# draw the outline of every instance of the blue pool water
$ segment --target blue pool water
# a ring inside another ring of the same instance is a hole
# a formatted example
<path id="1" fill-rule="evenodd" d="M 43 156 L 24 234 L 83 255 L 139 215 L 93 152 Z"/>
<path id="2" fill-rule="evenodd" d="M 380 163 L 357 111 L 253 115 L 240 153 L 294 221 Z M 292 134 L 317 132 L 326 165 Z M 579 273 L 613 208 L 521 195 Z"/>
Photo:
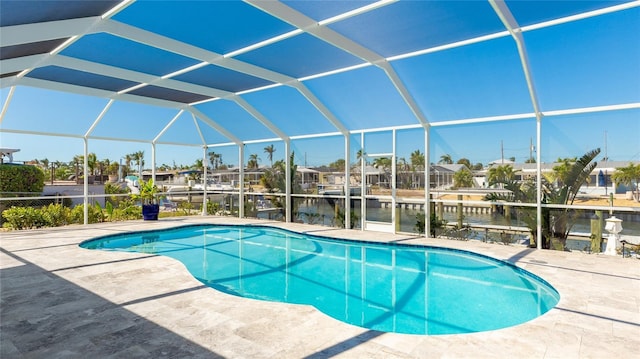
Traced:
<path id="1" fill-rule="evenodd" d="M 540 316 L 555 306 L 560 298 L 557 291 L 541 279 L 526 271 L 505 262 L 464 251 L 421 246 L 393 245 L 338 240 L 308 235 L 262 226 L 238 226 L 194 225 L 167 230 L 136 232 L 97 238 L 81 244 L 82 248 L 150 253 L 167 256 L 181 261 L 195 278 L 215 289 L 238 296 L 274 301 L 312 305 L 328 315 L 344 322 L 379 331 L 430 335 L 466 333 L 498 329 L 519 324 Z"/>

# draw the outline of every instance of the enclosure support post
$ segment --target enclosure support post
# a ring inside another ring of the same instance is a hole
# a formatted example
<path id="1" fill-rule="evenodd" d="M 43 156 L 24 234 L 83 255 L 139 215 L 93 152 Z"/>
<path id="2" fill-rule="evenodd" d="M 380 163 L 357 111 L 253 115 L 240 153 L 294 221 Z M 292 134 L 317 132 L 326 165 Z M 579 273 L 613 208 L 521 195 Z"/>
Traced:
<path id="1" fill-rule="evenodd" d="M 391 168 L 392 173 L 391 184 L 391 196 L 392 212 L 391 212 L 393 227 L 393 233 L 396 234 L 399 228 L 400 217 L 399 212 L 397 208 L 396 194 L 397 194 L 396 190 L 397 182 L 396 177 L 397 173 L 396 164 L 396 138 L 397 134 L 396 129 L 392 129 L 392 145 Z"/>
<path id="2" fill-rule="evenodd" d="M 344 221 L 346 229 L 351 229 L 352 227 L 350 214 L 352 210 L 350 200 L 351 200 L 350 171 L 350 137 L 348 134 L 344 136 L 345 138 L 345 182 L 344 186 L 345 200 L 345 221 Z"/>
<path id="3" fill-rule="evenodd" d="M 152 174 L 151 179 L 154 185 L 156 185 L 156 147 L 154 142 L 151 143 L 152 164 Z M 141 178 L 140 177 L 141 181 L 143 178 L 142 173 L 140 174 Z"/>
<path id="4" fill-rule="evenodd" d="M 239 186 L 239 218 L 244 218 L 245 216 L 244 205 L 245 201 L 244 194 L 244 144 L 240 144 L 242 145 L 238 145 L 239 155 L 239 176 L 238 180 Z"/>
<path id="5" fill-rule="evenodd" d="M 86 136 L 83 138 L 84 144 L 84 149 L 83 154 L 84 152 L 83 175 L 84 176 L 83 183 L 83 199 L 84 209 L 83 207 L 84 213 L 83 212 L 84 220 L 84 225 L 88 225 L 88 140 Z"/>
<path id="6" fill-rule="evenodd" d="M 285 180 L 286 186 L 285 190 L 286 196 L 285 203 L 286 207 L 285 212 L 285 222 L 291 222 L 292 220 L 291 205 L 292 201 L 291 196 L 292 181 L 291 174 L 291 150 L 290 141 L 288 138 L 285 142 L 285 151 L 286 155 L 285 162 L 286 160 L 285 170 L 286 182 Z"/>
<path id="7" fill-rule="evenodd" d="M 207 157 L 207 150 L 208 148 L 205 144 L 203 147 L 203 181 L 203 195 L 202 212 L 201 210 L 202 216 L 206 216 L 208 214 L 207 207 L 208 198 L 207 187 L 207 174 L 208 170 Z"/>
<path id="8" fill-rule="evenodd" d="M 425 137 L 424 152 L 425 150 L 424 172 L 425 180 L 424 184 L 425 200 L 425 227 L 425 237 L 428 238 L 431 233 L 431 221 L 430 223 L 431 214 L 430 197 L 431 199 L 430 190 L 430 178 L 429 143 L 430 127 L 425 125 L 424 131 Z"/>
<path id="9" fill-rule="evenodd" d="M 366 216 L 367 194 L 367 184 L 365 166 L 365 153 L 364 132 L 361 133 L 360 148 L 360 164 L 361 172 L 360 170 L 361 180 L 361 224 L 362 222 L 361 228 L 363 231 L 366 230 Z"/>

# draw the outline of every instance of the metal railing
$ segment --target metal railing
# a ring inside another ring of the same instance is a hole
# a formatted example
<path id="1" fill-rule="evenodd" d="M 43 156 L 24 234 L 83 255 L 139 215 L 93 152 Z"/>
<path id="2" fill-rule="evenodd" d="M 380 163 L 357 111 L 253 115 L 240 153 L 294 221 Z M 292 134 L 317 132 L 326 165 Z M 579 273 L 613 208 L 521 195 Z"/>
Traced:
<path id="1" fill-rule="evenodd" d="M 497 204 L 481 201 L 435 200 L 432 204 L 433 211 L 443 224 L 434 230 L 437 237 L 461 240 L 477 240 L 505 244 L 518 244 L 525 245 L 530 241 L 531 231 L 522 218 L 526 211 L 536 211 L 536 205 L 524 203 Z M 12 220 L 4 215 L 13 208 L 25 208 L 25 213 L 19 214 L 36 219 L 23 221 L 24 228 L 29 228 L 76 223 L 84 223 L 84 196 L 56 194 L 46 196 L 30 193 L 0 193 L 0 223 L 4 226 Z M 601 212 L 603 220 L 612 215 L 623 220 L 623 239 L 640 238 L 640 207 L 573 206 L 543 205 L 549 212 L 550 218 L 569 213 L 571 233 L 560 245 L 555 241 L 555 249 L 591 251 L 589 244 L 591 240 L 590 222 L 596 211 Z M 207 201 L 199 190 L 161 192 L 157 195 L 162 217 L 186 216 L 203 214 L 239 217 L 240 191 L 223 191 L 207 193 Z M 331 196 L 311 194 L 293 194 L 292 199 L 292 221 L 338 228 L 345 226 L 344 196 Z M 87 197 L 89 223 L 137 219 L 141 218 L 139 206 L 131 198 L 129 194 L 103 194 L 89 193 Z M 416 198 L 397 200 L 395 209 L 367 196 L 367 211 L 376 215 L 383 221 L 390 221 L 392 209 L 396 211 L 395 233 L 420 234 L 420 221 L 424 222 L 425 202 Z M 244 215 L 248 218 L 285 221 L 285 195 L 281 193 L 244 192 Z M 351 196 L 351 221 L 353 230 L 362 228 L 361 197 Z M 600 241 L 604 243 L 607 233 L 603 231 Z M 445 210 L 437 210 L 439 203 Z M 202 210 L 205 202 L 207 211 Z M 461 206 L 463 213 L 457 213 Z M 47 214 L 37 214 L 37 210 Z"/>

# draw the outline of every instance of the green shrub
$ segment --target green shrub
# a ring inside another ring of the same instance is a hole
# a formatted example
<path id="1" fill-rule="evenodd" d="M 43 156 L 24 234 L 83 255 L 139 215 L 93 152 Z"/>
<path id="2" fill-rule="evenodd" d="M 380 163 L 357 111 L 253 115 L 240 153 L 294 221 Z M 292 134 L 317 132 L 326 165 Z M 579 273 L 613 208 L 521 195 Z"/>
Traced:
<path id="1" fill-rule="evenodd" d="M 63 205 L 59 204 L 51 204 L 48 206 L 42 207 L 40 210 L 46 226 L 50 227 L 54 227 L 63 226 L 69 224 L 71 220 L 71 209 Z"/>
<path id="2" fill-rule="evenodd" d="M 436 237 L 437 231 L 435 230 L 443 228 L 446 223 L 446 221 L 439 219 L 434 212 L 431 212 L 430 217 L 430 231 L 431 237 Z M 416 214 L 416 223 L 414 226 L 414 230 L 419 234 L 424 234 L 425 230 L 425 212 L 420 212 Z"/>
<path id="3" fill-rule="evenodd" d="M 95 202 L 93 206 L 93 211 L 96 217 L 96 221 L 99 222 L 104 222 L 105 220 L 105 214 L 101 206 L 98 202 Z"/>
<path id="4" fill-rule="evenodd" d="M 345 228 L 346 224 L 345 217 L 345 212 L 340 208 L 338 208 L 335 214 L 335 216 L 334 220 L 337 227 L 341 228 Z M 350 213 L 350 229 L 354 229 L 359 220 L 359 216 L 352 210 Z"/>
<path id="5" fill-rule="evenodd" d="M 117 184 L 109 183 L 105 183 L 104 188 L 105 194 L 126 194 L 130 192 L 130 190 L 126 187 L 124 187 L 124 188 Z"/>
<path id="6" fill-rule="evenodd" d="M 46 221 L 43 217 L 42 211 L 31 207 L 13 207 L 6 210 L 1 214 L 6 221 L 2 227 L 16 230 L 38 228 L 42 227 L 46 225 Z"/>
<path id="7" fill-rule="evenodd" d="M 181 202 L 179 203 L 178 204 L 178 208 L 182 211 L 183 215 L 187 216 L 192 214 L 192 211 L 194 208 L 193 204 L 189 202 Z"/>
<path id="8" fill-rule="evenodd" d="M 6 222 L 2 225 L 5 228 L 16 230 L 46 227 L 53 227 L 62 226 L 74 223 L 79 224 L 84 224 L 84 205 L 77 206 L 72 209 L 61 204 L 51 204 L 42 208 L 24 207 L 13 207 L 4 211 L 2 215 Z M 134 205 L 132 201 L 128 199 L 121 202 L 117 208 L 108 203 L 103 210 L 97 201 L 94 205 L 88 205 L 88 223 L 95 223 L 107 221 L 129 220 L 142 219 L 141 207 Z"/>
<path id="9" fill-rule="evenodd" d="M 0 192 L 34 192 L 40 194 L 44 187 L 44 174 L 42 170 L 34 166 L 10 164 L 0 164 Z"/>
<path id="10" fill-rule="evenodd" d="M 106 216 L 111 221 L 113 220 L 113 216 L 114 210 L 112 203 L 107 201 L 105 204 L 105 208 Z"/>
<path id="11" fill-rule="evenodd" d="M 104 185 L 105 194 L 111 194 L 112 196 L 106 197 L 106 203 L 110 203 L 114 206 L 119 206 L 120 202 L 129 197 L 121 196 L 113 196 L 118 195 L 127 194 L 131 191 L 127 188 L 123 188 L 117 184 L 107 183 Z"/>
<path id="12" fill-rule="evenodd" d="M 139 206 L 130 205 L 130 206 L 124 208 L 122 213 L 123 219 L 124 220 L 138 219 L 142 219 L 142 208 Z"/>
<path id="13" fill-rule="evenodd" d="M 88 223 L 97 223 L 101 221 L 102 217 L 102 211 L 100 207 L 98 207 L 92 205 L 88 205 Z M 71 211 L 71 223 L 84 224 L 84 204 L 74 207 Z"/>
<path id="14" fill-rule="evenodd" d="M 115 207 L 108 202 L 105 204 L 106 218 L 110 221 L 133 220 L 142 218 L 142 214 L 141 207 L 135 205 L 131 199 L 127 198 L 118 203 L 118 207 Z"/>
<path id="15" fill-rule="evenodd" d="M 221 213 L 221 207 L 220 203 L 217 202 L 207 201 L 207 213 L 210 215 L 220 215 Z M 245 215 L 252 217 L 255 217 L 254 213 L 250 215 L 246 213 L 253 213 L 247 210 L 248 202 L 245 202 Z"/>

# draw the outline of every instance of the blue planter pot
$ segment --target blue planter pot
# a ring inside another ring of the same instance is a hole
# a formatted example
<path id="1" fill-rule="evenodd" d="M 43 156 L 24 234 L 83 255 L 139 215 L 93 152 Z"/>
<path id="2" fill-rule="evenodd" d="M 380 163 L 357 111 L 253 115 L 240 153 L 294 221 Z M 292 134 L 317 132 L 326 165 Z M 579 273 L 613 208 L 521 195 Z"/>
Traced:
<path id="1" fill-rule="evenodd" d="M 142 205 L 142 209 L 143 219 L 146 220 L 158 220 L 159 206 L 158 204 L 153 204 L 149 205 Z"/>

